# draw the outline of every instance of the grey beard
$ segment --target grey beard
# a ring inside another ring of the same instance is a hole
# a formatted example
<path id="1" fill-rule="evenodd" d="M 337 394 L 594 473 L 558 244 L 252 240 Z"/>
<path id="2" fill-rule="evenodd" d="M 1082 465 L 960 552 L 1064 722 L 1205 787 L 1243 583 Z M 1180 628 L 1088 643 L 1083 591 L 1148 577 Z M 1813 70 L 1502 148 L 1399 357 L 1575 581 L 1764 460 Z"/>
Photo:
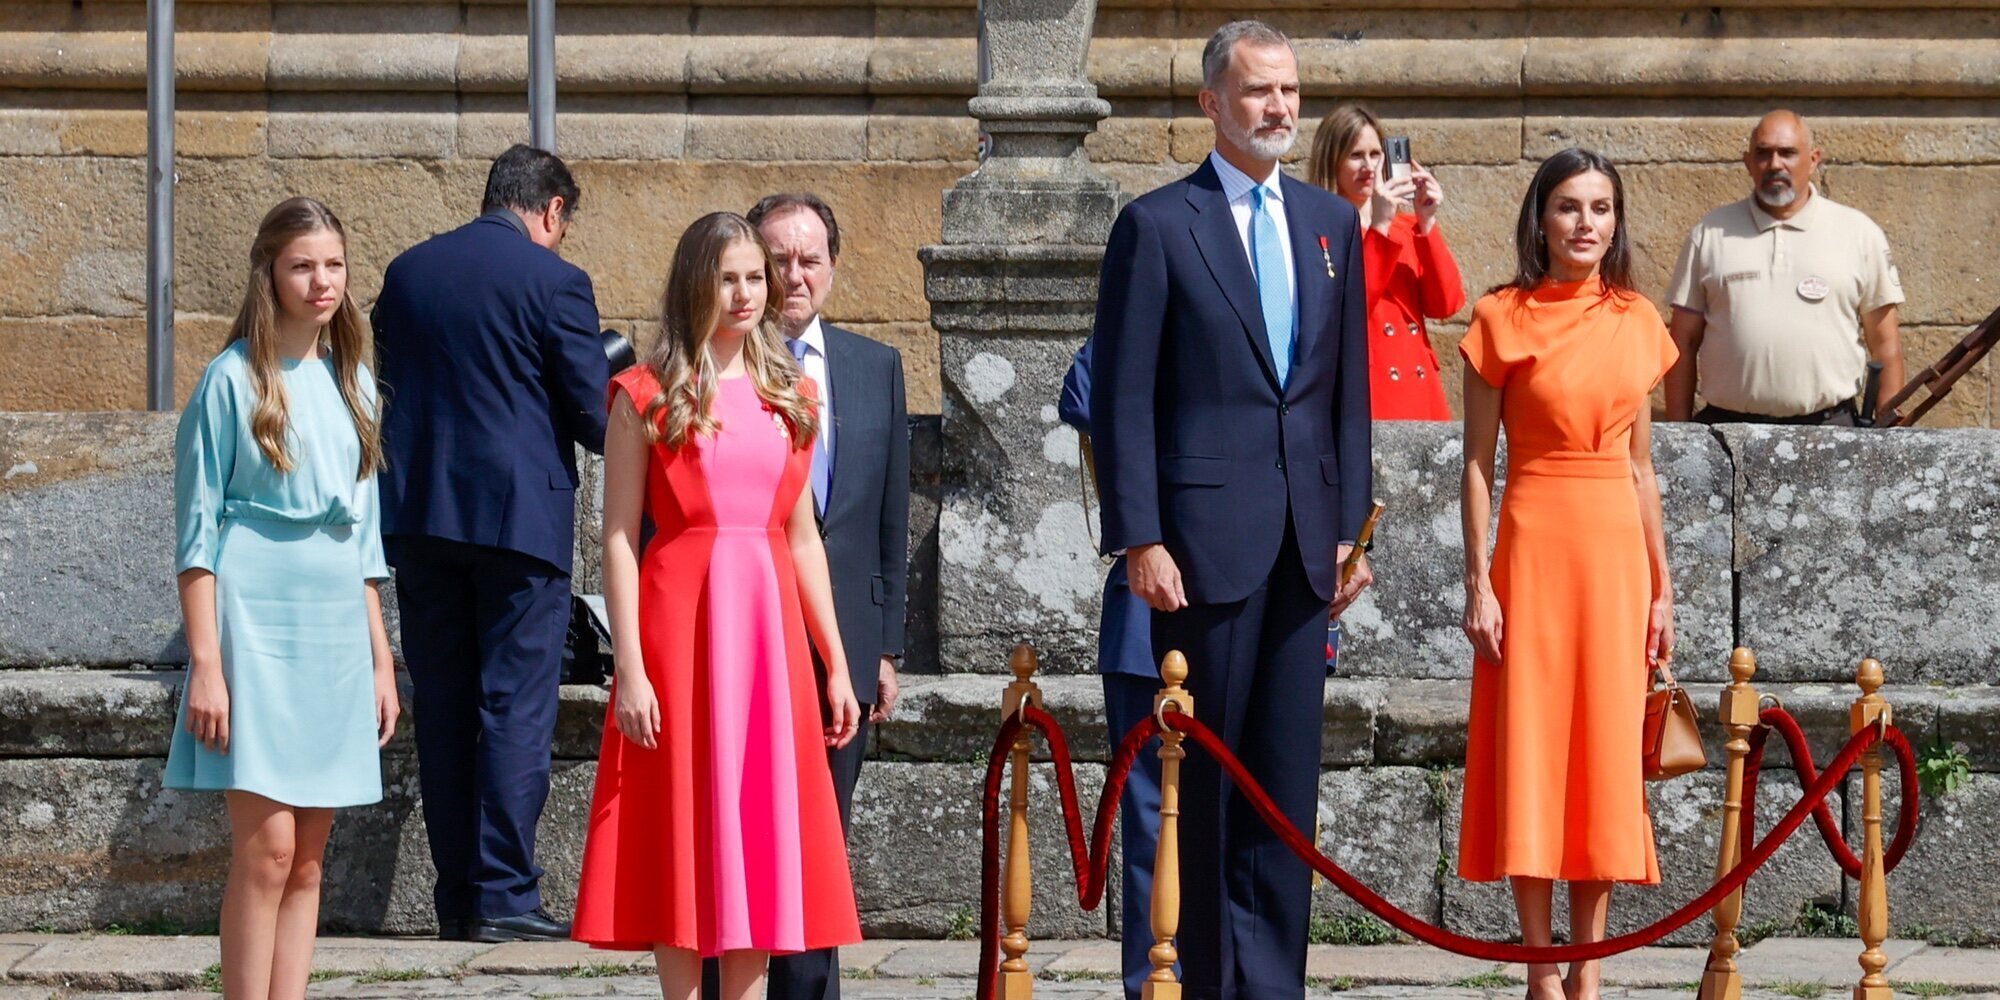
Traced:
<path id="1" fill-rule="evenodd" d="M 1277 160 L 1293 148 L 1298 134 L 1295 127 L 1289 130 L 1283 138 L 1266 138 L 1258 136 L 1254 129 L 1241 129 L 1232 122 L 1226 122 L 1222 127 L 1225 136 L 1238 148 L 1260 159 Z"/>
<path id="2" fill-rule="evenodd" d="M 1791 186 L 1765 185 L 1757 188 L 1758 200 L 1771 207 L 1782 208 L 1787 206 L 1796 200 L 1798 193 L 1797 189 Z"/>

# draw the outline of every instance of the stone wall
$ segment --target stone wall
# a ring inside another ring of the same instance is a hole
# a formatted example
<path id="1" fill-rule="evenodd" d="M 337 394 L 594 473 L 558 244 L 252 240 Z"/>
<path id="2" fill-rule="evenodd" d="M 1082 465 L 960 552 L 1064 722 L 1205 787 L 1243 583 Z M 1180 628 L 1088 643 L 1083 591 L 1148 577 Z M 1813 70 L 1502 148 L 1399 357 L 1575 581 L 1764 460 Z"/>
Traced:
<path id="1" fill-rule="evenodd" d="M 2000 648 L 1992 633 L 2000 565 L 1985 555 L 2000 509 L 2000 435 L 1982 430 L 1885 432 L 1668 427 L 1657 437 L 1680 600 L 1683 669 L 1706 713 L 1731 644 L 1753 644 L 1763 665 L 1758 681 L 1802 718 L 1822 762 L 1844 739 L 1854 663 L 1869 654 L 1886 662 L 1896 720 L 1919 746 L 1941 743 L 1966 754 L 1973 774 L 1957 793 L 1926 802 L 1920 843 L 1891 881 L 1895 930 L 1964 941 L 2000 939 L 1989 829 L 2000 823 Z M 227 862 L 220 801 L 157 788 L 181 673 L 170 559 L 170 415 L 0 415 L 0 855 L 0 930 L 152 923 L 194 928 L 210 923 Z M 1470 656 L 1457 632 L 1456 432 L 1448 426 L 1406 424 L 1378 432 L 1377 478 L 1392 515 L 1382 526 L 1378 586 L 1352 614 L 1342 676 L 1327 683 L 1321 783 L 1324 849 L 1401 905 L 1462 932 L 1498 937 L 1513 933 L 1505 892 L 1452 877 Z M 852 847 L 865 926 L 871 935 L 952 935 L 976 912 L 978 780 L 1005 682 L 1006 644 L 996 640 L 943 663 L 943 675 L 911 674 L 897 720 L 879 729 L 859 794 Z M 424 932 L 430 879 L 408 732 L 386 752 L 387 802 L 343 813 L 333 846 L 326 914 L 332 928 Z M 1620 890 L 1617 924 L 1634 928 L 1697 893 L 1712 869 L 1721 774 L 1714 769 L 1650 789 L 1667 884 L 1658 890 Z M 600 688 L 566 688 L 555 749 L 557 778 L 542 837 L 553 905 L 570 905 L 606 695 Z M 1851 908 L 1854 893 L 1809 838 L 1787 845 L 1750 889 L 1746 925 L 1788 929 L 1803 907 Z M 1038 936 L 1115 934 L 1115 916 L 1076 909 L 1046 770 L 1036 777 Z M 1089 676 L 1045 676 L 1048 705 L 1073 734 L 1085 797 L 1094 795 L 1108 750 L 1097 681 Z M 1758 814 L 1766 830 L 1798 794 L 1774 751 Z M 935 583 L 917 587 L 912 658 L 935 656 Z M 914 479 L 921 494 L 936 497 L 937 439 L 923 434 Z M 1356 911 L 1325 888 L 1314 905 L 1328 922 Z M 936 581 L 939 546 L 917 548 L 918 579 Z M 1858 825 L 1851 795 L 1836 806 L 1850 832 Z M 1700 940 L 1700 923 L 1677 940 Z"/>
<path id="2" fill-rule="evenodd" d="M 1538 0 L 1381 0 L 1334 10 L 1288 5 L 1261 12 L 1299 39 L 1309 120 L 1343 97 L 1367 98 L 1437 171 L 1450 196 L 1443 215 L 1473 291 L 1502 278 L 1516 202 L 1535 161 L 1568 143 L 1594 144 L 1626 166 L 1642 288 L 1660 295 L 1685 230 L 1705 209 L 1746 192 L 1736 154 L 1757 113 L 1787 103 L 1813 118 L 1829 158 L 1825 190 L 1880 220 L 1902 262 L 1909 298 L 1903 317 L 1910 360 L 1925 364 L 1994 306 L 1988 229 L 2000 214 L 2000 5 L 1988 0 L 1940 0 L 1933 6 L 1757 0 L 1713 6 L 1666 0 L 1613 4 Z M 941 192 L 973 166 L 974 10 L 969 0 L 859 2 L 565 3 L 559 8 L 560 150 L 576 163 L 586 196 L 570 254 L 594 274 L 603 313 L 617 327 L 648 329 L 672 241 L 691 218 L 784 187 L 815 187 L 831 197 L 847 222 L 848 249 L 829 315 L 905 349 L 915 412 L 936 413 L 954 372 L 941 372 L 916 252 L 939 234 Z M 217 346 L 243 286 L 241 259 L 262 209 L 289 193 L 321 196 L 349 221 L 358 293 L 369 300 L 391 255 L 474 211 L 487 159 L 525 134 L 525 9 L 513 0 L 397 3 L 182 0 L 179 44 L 178 384 L 184 394 Z M 120 409 L 143 405 L 144 3 L 20 0 L 0 6 L 0 371 L 0 410 Z M 1194 105 L 1200 42 L 1231 11 L 1198 3 L 1128 0 L 1098 10 L 1088 72 L 1114 111 L 1088 143 L 1092 161 L 1132 192 L 1185 172 L 1208 148 L 1211 130 Z M 1938 426 L 1993 426 L 1997 401 L 1985 369 L 1964 381 L 1932 421 Z M 1437 335 L 1451 375 L 1458 323 Z"/>

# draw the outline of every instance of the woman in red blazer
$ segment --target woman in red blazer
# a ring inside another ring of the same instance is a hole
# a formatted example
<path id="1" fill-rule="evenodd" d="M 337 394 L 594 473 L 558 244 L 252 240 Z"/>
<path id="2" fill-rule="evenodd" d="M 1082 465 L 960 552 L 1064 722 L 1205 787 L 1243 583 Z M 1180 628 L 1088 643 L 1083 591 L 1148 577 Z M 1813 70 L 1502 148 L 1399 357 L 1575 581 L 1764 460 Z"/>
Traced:
<path id="1" fill-rule="evenodd" d="M 1413 161 L 1408 171 L 1393 178 L 1384 178 L 1383 126 L 1372 112 L 1358 104 L 1340 104 L 1322 120 L 1313 143 L 1309 181 L 1355 204 L 1365 231 L 1363 249 L 1368 321 L 1371 414 L 1374 420 L 1450 420 L 1452 416 L 1424 320 L 1447 318 L 1465 306 L 1465 296 L 1459 270 L 1437 226 L 1436 214 L 1443 201 L 1442 188 L 1431 173 Z"/>

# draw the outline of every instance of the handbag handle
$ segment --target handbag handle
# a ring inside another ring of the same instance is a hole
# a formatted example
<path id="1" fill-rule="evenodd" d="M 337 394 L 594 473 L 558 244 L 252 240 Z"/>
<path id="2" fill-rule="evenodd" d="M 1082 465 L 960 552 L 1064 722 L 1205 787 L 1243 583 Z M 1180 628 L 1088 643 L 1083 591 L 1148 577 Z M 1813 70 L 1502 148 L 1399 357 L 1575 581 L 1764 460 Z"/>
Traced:
<path id="1" fill-rule="evenodd" d="M 1667 687 L 1674 688 L 1679 686 L 1671 670 L 1671 656 L 1665 656 L 1651 659 L 1651 664 L 1654 673 L 1664 678 Z"/>

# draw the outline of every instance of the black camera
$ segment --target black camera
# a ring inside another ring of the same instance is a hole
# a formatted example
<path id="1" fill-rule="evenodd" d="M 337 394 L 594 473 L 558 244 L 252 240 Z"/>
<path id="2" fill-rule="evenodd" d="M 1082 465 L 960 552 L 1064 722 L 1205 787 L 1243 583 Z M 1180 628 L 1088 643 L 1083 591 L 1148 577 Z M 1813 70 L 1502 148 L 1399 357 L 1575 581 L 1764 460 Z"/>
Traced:
<path id="1" fill-rule="evenodd" d="M 600 332 L 601 343 L 609 364 L 611 374 L 615 375 L 632 366 L 636 360 L 635 349 L 630 340 L 616 330 L 606 329 Z"/>

